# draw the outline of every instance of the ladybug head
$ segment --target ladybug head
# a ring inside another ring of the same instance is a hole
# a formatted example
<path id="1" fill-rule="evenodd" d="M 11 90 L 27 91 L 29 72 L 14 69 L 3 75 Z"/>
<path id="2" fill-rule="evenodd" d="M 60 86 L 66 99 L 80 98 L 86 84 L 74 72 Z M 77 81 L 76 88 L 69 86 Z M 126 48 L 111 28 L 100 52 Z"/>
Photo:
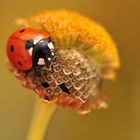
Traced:
<path id="1" fill-rule="evenodd" d="M 49 38 L 49 34 L 40 30 L 33 29 L 27 28 L 20 30 L 13 33 L 9 39 L 7 45 L 7 54 L 10 61 L 13 65 L 16 68 L 20 70 L 28 70 L 32 68 L 33 67 L 32 56 L 32 52 L 34 45 L 38 42 L 43 39 L 47 39 Z"/>

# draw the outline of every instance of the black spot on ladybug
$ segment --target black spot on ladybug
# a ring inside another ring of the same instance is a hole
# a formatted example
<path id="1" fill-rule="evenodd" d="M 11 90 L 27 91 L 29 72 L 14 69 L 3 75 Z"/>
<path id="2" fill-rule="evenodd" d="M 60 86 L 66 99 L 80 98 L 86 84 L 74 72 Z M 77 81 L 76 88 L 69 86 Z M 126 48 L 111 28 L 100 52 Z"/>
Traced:
<path id="1" fill-rule="evenodd" d="M 64 92 L 69 94 L 70 93 L 68 88 L 66 87 L 64 83 L 62 84 L 59 85 L 59 86 L 62 90 Z"/>
<path id="2" fill-rule="evenodd" d="M 18 63 L 21 67 L 22 65 L 22 64 L 19 60 Z"/>
<path id="3" fill-rule="evenodd" d="M 36 76 L 39 77 L 41 76 L 40 67 L 38 66 L 36 67 L 34 67 L 34 71 Z"/>
<path id="4" fill-rule="evenodd" d="M 12 44 L 10 47 L 11 52 L 14 52 L 14 46 Z"/>
<path id="5" fill-rule="evenodd" d="M 42 83 L 41 85 L 45 88 L 49 87 L 49 84 L 46 82 Z"/>
<path id="6" fill-rule="evenodd" d="M 31 40 L 27 40 L 25 44 L 25 48 L 28 49 L 29 49 L 34 46 L 33 41 L 33 39 L 29 39 Z"/>
<path id="7" fill-rule="evenodd" d="M 21 33 L 25 31 L 25 29 L 23 29 L 18 32 Z"/>

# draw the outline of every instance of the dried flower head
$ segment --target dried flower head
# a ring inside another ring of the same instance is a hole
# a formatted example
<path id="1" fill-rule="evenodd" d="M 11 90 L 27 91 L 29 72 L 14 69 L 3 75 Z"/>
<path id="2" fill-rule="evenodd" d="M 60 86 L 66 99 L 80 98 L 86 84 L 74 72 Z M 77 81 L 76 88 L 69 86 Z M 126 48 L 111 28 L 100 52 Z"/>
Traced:
<path id="1" fill-rule="evenodd" d="M 116 70 L 119 68 L 119 60 L 117 50 L 115 44 L 110 36 L 107 32 L 102 26 L 88 18 L 84 17 L 77 13 L 70 11 L 65 10 L 49 10 L 45 12 L 38 14 L 26 19 L 19 19 L 18 24 L 19 28 L 33 28 L 45 31 L 49 33 L 54 43 L 55 41 L 55 58 L 49 66 L 46 62 L 43 66 L 37 68 L 37 70 L 32 69 L 28 71 L 24 71 L 20 70 L 14 68 L 13 70 L 18 78 L 21 80 L 23 85 L 28 88 L 33 90 L 46 102 L 51 103 L 53 102 L 63 107 L 71 108 L 78 111 L 82 113 L 87 113 L 92 109 L 96 109 L 106 107 L 105 98 L 101 91 L 101 84 L 103 79 L 114 79 Z"/>

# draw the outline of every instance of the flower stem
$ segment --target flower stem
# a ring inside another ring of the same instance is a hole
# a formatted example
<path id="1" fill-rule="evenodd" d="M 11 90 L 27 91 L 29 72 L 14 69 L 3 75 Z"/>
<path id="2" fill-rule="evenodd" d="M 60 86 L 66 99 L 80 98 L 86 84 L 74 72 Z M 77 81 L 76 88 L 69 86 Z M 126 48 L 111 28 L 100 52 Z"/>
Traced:
<path id="1" fill-rule="evenodd" d="M 38 99 L 37 100 L 37 101 L 34 112 L 30 128 L 28 135 L 27 140 L 43 140 L 46 133 L 48 129 L 49 124 L 53 114 L 54 114 L 55 110 L 56 110 L 56 106 L 54 104 L 50 104 L 42 102 L 42 100 Z"/>

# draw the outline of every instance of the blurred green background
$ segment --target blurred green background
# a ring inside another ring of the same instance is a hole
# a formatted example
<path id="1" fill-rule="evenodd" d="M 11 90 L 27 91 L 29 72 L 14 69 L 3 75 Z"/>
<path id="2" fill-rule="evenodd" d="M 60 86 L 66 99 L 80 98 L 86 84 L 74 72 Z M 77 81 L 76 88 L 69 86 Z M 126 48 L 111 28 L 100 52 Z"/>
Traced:
<path id="1" fill-rule="evenodd" d="M 28 128 L 34 104 L 34 100 L 36 96 L 33 92 L 23 88 L 13 75 L 14 74 L 9 73 L 8 68 L 5 62 L 6 60 L 6 55 L 5 51 L 7 39 L 11 33 L 15 30 L 14 21 L 18 18 L 22 18 L 27 17 L 37 12 L 43 11 L 52 8 L 68 8 L 79 12 L 84 15 L 86 15 L 98 21 L 105 26 L 117 42 L 122 64 L 120 71 L 119 71 L 117 80 L 114 82 L 104 81 L 104 90 L 111 96 L 109 103 L 110 107 L 106 110 L 101 110 L 95 111 L 85 116 L 81 116 L 74 112 L 66 109 L 58 109 L 50 126 L 48 136 L 48 140 L 140 140 L 140 69 L 140 0 L 67 0 L 42 0 L 38 1 L 32 0 L 25 0 L 21 1 L 17 0 L 0 0 L 0 140 L 25 140 L 28 130 Z"/>

